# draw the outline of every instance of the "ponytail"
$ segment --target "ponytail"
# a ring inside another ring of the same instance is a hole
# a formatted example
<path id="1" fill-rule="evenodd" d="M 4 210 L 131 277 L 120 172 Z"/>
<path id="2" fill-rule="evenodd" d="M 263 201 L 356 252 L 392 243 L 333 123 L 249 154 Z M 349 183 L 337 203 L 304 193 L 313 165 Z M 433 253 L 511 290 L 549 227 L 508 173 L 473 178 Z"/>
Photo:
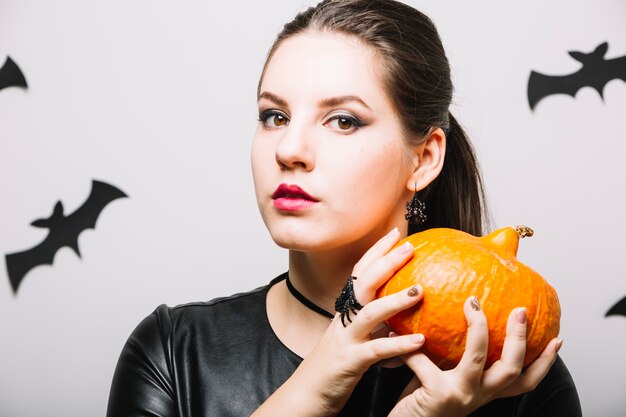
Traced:
<path id="1" fill-rule="evenodd" d="M 418 197 L 426 204 L 427 221 L 419 226 L 409 225 L 409 234 L 437 227 L 444 227 L 458 229 L 476 236 L 482 236 L 483 219 L 486 223 L 488 217 L 485 206 L 485 199 L 482 181 L 475 153 L 466 134 L 452 114 L 448 112 L 449 122 L 449 128 L 446 133 L 446 151 L 442 171 L 434 181 L 418 193 Z"/>

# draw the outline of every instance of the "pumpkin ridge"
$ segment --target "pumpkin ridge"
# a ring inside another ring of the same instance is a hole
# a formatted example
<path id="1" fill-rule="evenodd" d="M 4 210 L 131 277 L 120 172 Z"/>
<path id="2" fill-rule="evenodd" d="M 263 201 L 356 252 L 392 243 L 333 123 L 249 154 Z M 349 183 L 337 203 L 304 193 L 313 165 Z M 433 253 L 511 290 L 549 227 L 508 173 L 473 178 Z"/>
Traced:
<path id="1" fill-rule="evenodd" d="M 534 309 L 534 316 L 541 320 L 542 316 L 542 310 L 544 302 L 543 297 L 544 299 L 544 292 L 539 292 L 536 303 Z M 530 325 L 526 327 L 528 331 L 526 337 L 527 342 L 534 339 L 534 335 L 539 324 L 539 321 L 532 321 Z"/>

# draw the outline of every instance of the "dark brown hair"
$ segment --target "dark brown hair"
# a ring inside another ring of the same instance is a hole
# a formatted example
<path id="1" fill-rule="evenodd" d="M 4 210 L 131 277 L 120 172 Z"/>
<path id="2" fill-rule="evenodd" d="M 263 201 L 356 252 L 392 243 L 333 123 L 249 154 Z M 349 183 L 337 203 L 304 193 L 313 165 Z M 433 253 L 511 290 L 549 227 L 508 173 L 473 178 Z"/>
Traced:
<path id="1" fill-rule="evenodd" d="M 441 128 L 446 134 L 446 152 L 442 171 L 434 181 L 418 193 L 418 197 L 426 204 L 428 221 L 417 227 L 409 227 L 409 233 L 436 227 L 447 227 L 462 230 L 478 236 L 482 235 L 483 220 L 487 218 L 481 177 L 473 149 L 464 131 L 449 111 L 453 90 L 449 64 L 436 28 L 429 18 L 412 7 L 393 0 L 325 0 L 297 15 L 278 35 L 268 55 L 261 79 L 273 54 L 283 41 L 292 36 L 307 31 L 329 31 L 355 37 L 375 51 L 382 71 L 380 75 L 387 94 L 393 104 L 408 137 L 418 138 L 418 142 L 424 140 L 432 128 Z"/>

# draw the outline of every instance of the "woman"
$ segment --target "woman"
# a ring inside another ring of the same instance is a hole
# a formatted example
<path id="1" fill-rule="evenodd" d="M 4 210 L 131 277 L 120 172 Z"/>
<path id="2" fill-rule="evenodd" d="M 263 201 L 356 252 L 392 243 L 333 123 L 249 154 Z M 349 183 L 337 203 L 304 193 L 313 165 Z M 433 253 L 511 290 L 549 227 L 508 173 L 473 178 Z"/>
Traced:
<path id="1" fill-rule="evenodd" d="M 467 346 L 462 361 L 455 369 L 443 372 L 418 351 L 424 342 L 423 335 L 393 335 L 384 330 L 383 320 L 421 301 L 422 289 L 418 286 L 374 301 L 375 290 L 413 256 L 410 244 L 391 249 L 406 233 L 443 225 L 481 235 L 482 208 L 480 179 L 470 144 L 448 109 L 452 95 L 449 66 L 437 33 L 429 19 L 414 9 L 391 0 L 365 1 L 324 1 L 287 23 L 270 51 L 258 87 L 259 124 L 252 147 L 252 166 L 258 206 L 274 242 L 289 250 L 289 270 L 268 285 L 248 293 L 172 308 L 161 306 L 138 326 L 124 347 L 113 379 L 108 416 L 249 416 L 479 416 L 581 416 L 575 385 L 557 354 L 562 342 L 553 339 L 534 363 L 522 371 L 525 342 L 526 316 L 522 305 L 511 313 L 501 360 L 484 371 L 487 340 L 486 319 L 475 296 L 467 300 L 464 309 L 468 324 Z M 399 366 L 387 360 L 399 357 L 406 364 Z M 344 314 L 332 317 L 333 306 Z M 407 218 L 414 224 L 409 231 Z"/>

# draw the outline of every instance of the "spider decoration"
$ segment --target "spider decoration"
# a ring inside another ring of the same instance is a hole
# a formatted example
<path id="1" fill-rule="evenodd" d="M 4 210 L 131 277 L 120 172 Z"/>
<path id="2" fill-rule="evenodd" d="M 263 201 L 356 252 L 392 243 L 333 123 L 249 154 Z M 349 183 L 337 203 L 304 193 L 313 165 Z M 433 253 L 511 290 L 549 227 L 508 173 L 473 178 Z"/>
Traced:
<path id="1" fill-rule="evenodd" d="M 425 211 L 425 205 L 422 201 L 417 198 L 413 198 L 411 201 L 406 203 L 405 207 L 407 211 L 405 215 L 405 219 L 409 221 L 409 223 L 418 225 L 426 222 L 427 218 Z"/>
<path id="2" fill-rule="evenodd" d="M 358 278 L 352 275 L 347 281 L 341 293 L 337 299 L 335 303 L 335 311 L 341 313 L 341 320 L 344 327 L 346 327 L 345 318 L 351 323 L 350 312 L 356 315 L 358 310 L 364 308 L 358 302 L 355 297 L 354 290 L 353 281 Z"/>

